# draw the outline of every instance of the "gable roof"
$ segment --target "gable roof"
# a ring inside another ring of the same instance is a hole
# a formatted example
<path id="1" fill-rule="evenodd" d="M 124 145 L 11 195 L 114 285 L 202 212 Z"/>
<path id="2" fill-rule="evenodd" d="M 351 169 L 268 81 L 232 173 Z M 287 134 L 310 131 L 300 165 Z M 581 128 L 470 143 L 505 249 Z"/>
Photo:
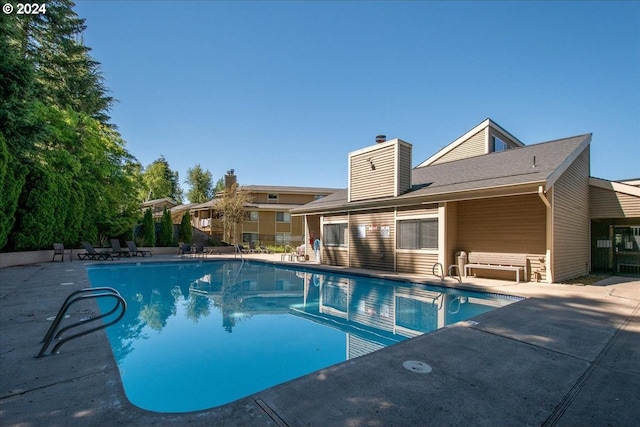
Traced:
<path id="1" fill-rule="evenodd" d="M 347 190 L 342 190 L 319 200 L 307 204 L 291 211 L 297 213 L 331 210 L 367 208 L 417 203 L 434 203 L 450 200 L 460 200 L 472 198 L 483 192 L 491 192 L 504 195 L 516 194 L 520 191 L 531 192 L 532 188 L 542 185 L 547 189 L 553 185 L 555 181 L 587 147 L 591 140 L 591 133 L 478 156 L 454 161 L 416 168 L 412 169 L 412 190 L 398 197 L 377 199 L 358 202 L 347 202 Z"/>
<path id="2" fill-rule="evenodd" d="M 430 165 L 448 153 L 469 140 L 474 135 L 488 127 L 492 127 L 511 139 L 516 144 L 522 147 L 525 145 L 522 142 L 495 122 L 489 118 L 488 118 L 452 142 L 448 144 L 430 157 L 419 164 L 417 167 L 421 167 Z"/>
<path id="3" fill-rule="evenodd" d="M 294 194 L 315 194 L 313 195 L 329 194 L 334 192 L 338 189 L 334 188 L 305 187 L 289 186 L 282 186 L 260 185 L 245 185 L 240 187 L 244 191 L 260 193 L 267 193 Z"/>

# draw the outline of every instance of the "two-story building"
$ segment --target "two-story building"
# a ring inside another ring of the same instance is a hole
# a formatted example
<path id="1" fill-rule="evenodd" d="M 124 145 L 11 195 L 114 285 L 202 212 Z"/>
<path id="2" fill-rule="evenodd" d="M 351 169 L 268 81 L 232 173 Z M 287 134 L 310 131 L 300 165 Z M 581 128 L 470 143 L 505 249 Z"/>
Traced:
<path id="1" fill-rule="evenodd" d="M 529 145 L 524 144 L 492 120 L 487 119 L 412 169 L 412 144 L 398 139 L 377 138 L 376 144 L 350 153 L 348 157 L 348 188 L 292 210 L 293 216 L 303 218 L 307 235 L 321 236 L 320 260 L 323 264 L 422 274 L 447 271 L 448 266 L 457 264 L 458 255 L 475 253 L 494 254 L 516 254 L 526 257 L 524 277 L 550 282 L 563 280 L 586 274 L 592 269 L 592 218 L 598 222 L 600 236 L 594 244 L 608 250 L 607 266 L 615 270 L 639 274 L 640 254 L 634 234 L 640 225 L 640 188 L 630 183 L 615 183 L 590 177 L 590 153 L 591 133 Z M 499 278 L 513 278 L 512 271 L 477 270 L 478 275 Z M 629 255 L 629 260 L 621 265 L 615 239 L 623 239 L 622 234 L 628 237 L 621 246 Z M 307 252 L 314 253 L 310 244 Z"/>
<path id="2" fill-rule="evenodd" d="M 235 242 L 273 244 L 283 245 L 287 244 L 298 245 L 302 242 L 305 234 L 304 219 L 300 217 L 292 217 L 290 211 L 310 202 L 318 200 L 337 191 L 337 188 L 327 188 L 257 185 L 246 185 L 238 189 L 246 194 L 248 202 L 244 204 L 245 214 L 244 220 L 237 227 L 235 233 Z M 191 207 L 192 224 L 211 235 L 222 239 L 226 225 L 220 206 L 221 201 L 224 196 L 222 191 L 217 197 L 208 202 Z M 228 188 L 237 183 L 237 178 L 232 168 L 225 176 L 225 187 Z"/>

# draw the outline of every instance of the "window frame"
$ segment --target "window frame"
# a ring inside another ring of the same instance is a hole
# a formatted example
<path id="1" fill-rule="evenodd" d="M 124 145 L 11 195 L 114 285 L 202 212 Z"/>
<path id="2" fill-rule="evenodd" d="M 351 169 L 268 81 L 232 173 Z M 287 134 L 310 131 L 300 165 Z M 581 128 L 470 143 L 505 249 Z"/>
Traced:
<path id="1" fill-rule="evenodd" d="M 495 135 L 492 135 L 492 152 L 500 152 L 505 151 L 509 148 L 507 144 L 504 140 L 499 137 Z M 497 149 L 497 141 L 499 141 L 501 145 L 501 149 Z"/>
<path id="2" fill-rule="evenodd" d="M 341 248 L 348 248 L 349 244 L 349 229 L 348 222 L 334 222 L 330 223 L 324 223 L 323 226 L 322 245 L 326 247 Z M 334 233 L 330 230 L 337 227 L 337 232 Z M 333 241 L 333 236 L 337 236 L 337 241 Z"/>
<path id="3" fill-rule="evenodd" d="M 290 212 L 286 211 L 276 211 L 275 216 L 275 221 L 278 223 L 291 223 L 291 216 Z M 279 214 L 282 214 L 283 219 L 278 219 Z"/>
<path id="4" fill-rule="evenodd" d="M 400 218 L 396 219 L 396 250 L 403 251 L 437 253 L 439 249 L 440 232 L 439 227 L 439 216 L 427 216 L 425 217 L 416 217 Z M 410 222 L 415 225 L 415 230 L 406 230 L 415 237 L 412 247 L 404 246 L 403 229 L 404 226 L 409 226 Z M 422 225 L 426 223 L 433 224 L 431 230 L 424 230 Z M 426 236 L 422 236 L 424 231 L 428 232 Z M 428 233 L 433 230 L 436 233 Z"/>

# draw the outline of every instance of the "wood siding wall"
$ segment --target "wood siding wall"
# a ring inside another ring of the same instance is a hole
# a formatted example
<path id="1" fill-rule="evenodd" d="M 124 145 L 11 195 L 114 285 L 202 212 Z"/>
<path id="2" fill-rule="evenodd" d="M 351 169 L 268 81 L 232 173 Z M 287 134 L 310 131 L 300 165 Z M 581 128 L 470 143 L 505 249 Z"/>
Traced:
<path id="1" fill-rule="evenodd" d="M 399 144 L 398 147 L 398 195 L 408 192 L 411 188 L 412 162 L 412 147 L 404 144 Z"/>
<path id="2" fill-rule="evenodd" d="M 428 275 L 432 275 L 433 267 L 438 261 L 438 253 L 397 252 L 396 255 L 396 271 L 400 273 Z M 435 274 L 439 274 L 441 273 L 438 269 Z M 445 268 L 445 274 L 446 272 L 446 265 Z"/>
<path id="3" fill-rule="evenodd" d="M 468 139 L 432 163 L 433 164 L 437 164 L 481 155 L 486 153 L 485 149 L 486 147 L 486 128 L 485 128 Z"/>
<path id="4" fill-rule="evenodd" d="M 553 280 L 557 282 L 589 273 L 590 253 L 589 184 L 590 165 L 589 160 L 589 147 L 587 147 L 560 177 L 553 186 L 552 200 L 553 222 L 553 241 L 552 256 Z"/>
<path id="5" fill-rule="evenodd" d="M 619 218 L 629 218 L 631 217 L 640 218 L 640 197 L 622 193 L 593 186 L 589 186 L 590 200 L 590 217 L 594 219 Z"/>
<path id="6" fill-rule="evenodd" d="M 368 151 L 350 157 L 350 201 L 363 200 L 380 197 L 390 197 L 394 196 L 396 188 L 395 172 L 396 170 L 396 149 L 395 145 L 386 145 L 376 150 Z"/>
<path id="7" fill-rule="evenodd" d="M 393 211 L 379 211 L 373 212 L 354 213 L 350 217 L 349 231 L 350 249 L 349 262 L 351 267 L 393 271 L 394 267 L 395 237 L 395 224 Z M 364 226 L 366 234 L 364 238 L 359 236 L 359 226 Z M 389 227 L 389 234 L 386 238 L 382 233 L 382 227 Z"/>
<path id="8" fill-rule="evenodd" d="M 545 253 L 546 212 L 545 206 L 537 194 L 464 201 L 458 202 L 457 211 L 457 246 L 455 250 L 491 252 L 520 253 Z"/>
<path id="9" fill-rule="evenodd" d="M 452 247 L 454 253 L 450 254 L 452 261 L 456 263 L 455 252 L 463 250 L 467 253 L 471 251 L 526 254 L 529 261 L 527 277 L 531 278 L 533 272 L 538 270 L 540 266 L 539 258 L 544 258 L 546 250 L 546 211 L 545 206 L 537 194 L 531 194 L 497 198 L 463 201 L 457 202 L 457 220 L 456 224 L 457 244 Z M 500 279 L 513 280 L 515 274 L 490 270 L 477 270 L 476 275 Z"/>

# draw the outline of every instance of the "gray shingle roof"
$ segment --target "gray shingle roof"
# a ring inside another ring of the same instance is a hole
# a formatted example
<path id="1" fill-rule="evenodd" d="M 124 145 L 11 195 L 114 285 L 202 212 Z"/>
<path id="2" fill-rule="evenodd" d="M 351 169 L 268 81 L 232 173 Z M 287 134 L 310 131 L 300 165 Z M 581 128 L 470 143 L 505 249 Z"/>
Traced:
<path id="1" fill-rule="evenodd" d="M 547 181 L 565 169 L 590 141 L 591 133 L 577 136 L 540 143 L 499 152 L 418 168 L 412 169 L 412 190 L 400 196 L 393 198 L 376 199 L 380 203 L 393 200 L 400 202 L 404 200 L 419 197 L 427 198 L 437 201 L 438 197 L 448 195 L 455 192 L 484 190 L 499 187 L 506 187 L 527 184 L 552 184 Z M 291 211 L 298 213 L 343 207 L 348 208 L 348 191 L 345 189 Z"/>

